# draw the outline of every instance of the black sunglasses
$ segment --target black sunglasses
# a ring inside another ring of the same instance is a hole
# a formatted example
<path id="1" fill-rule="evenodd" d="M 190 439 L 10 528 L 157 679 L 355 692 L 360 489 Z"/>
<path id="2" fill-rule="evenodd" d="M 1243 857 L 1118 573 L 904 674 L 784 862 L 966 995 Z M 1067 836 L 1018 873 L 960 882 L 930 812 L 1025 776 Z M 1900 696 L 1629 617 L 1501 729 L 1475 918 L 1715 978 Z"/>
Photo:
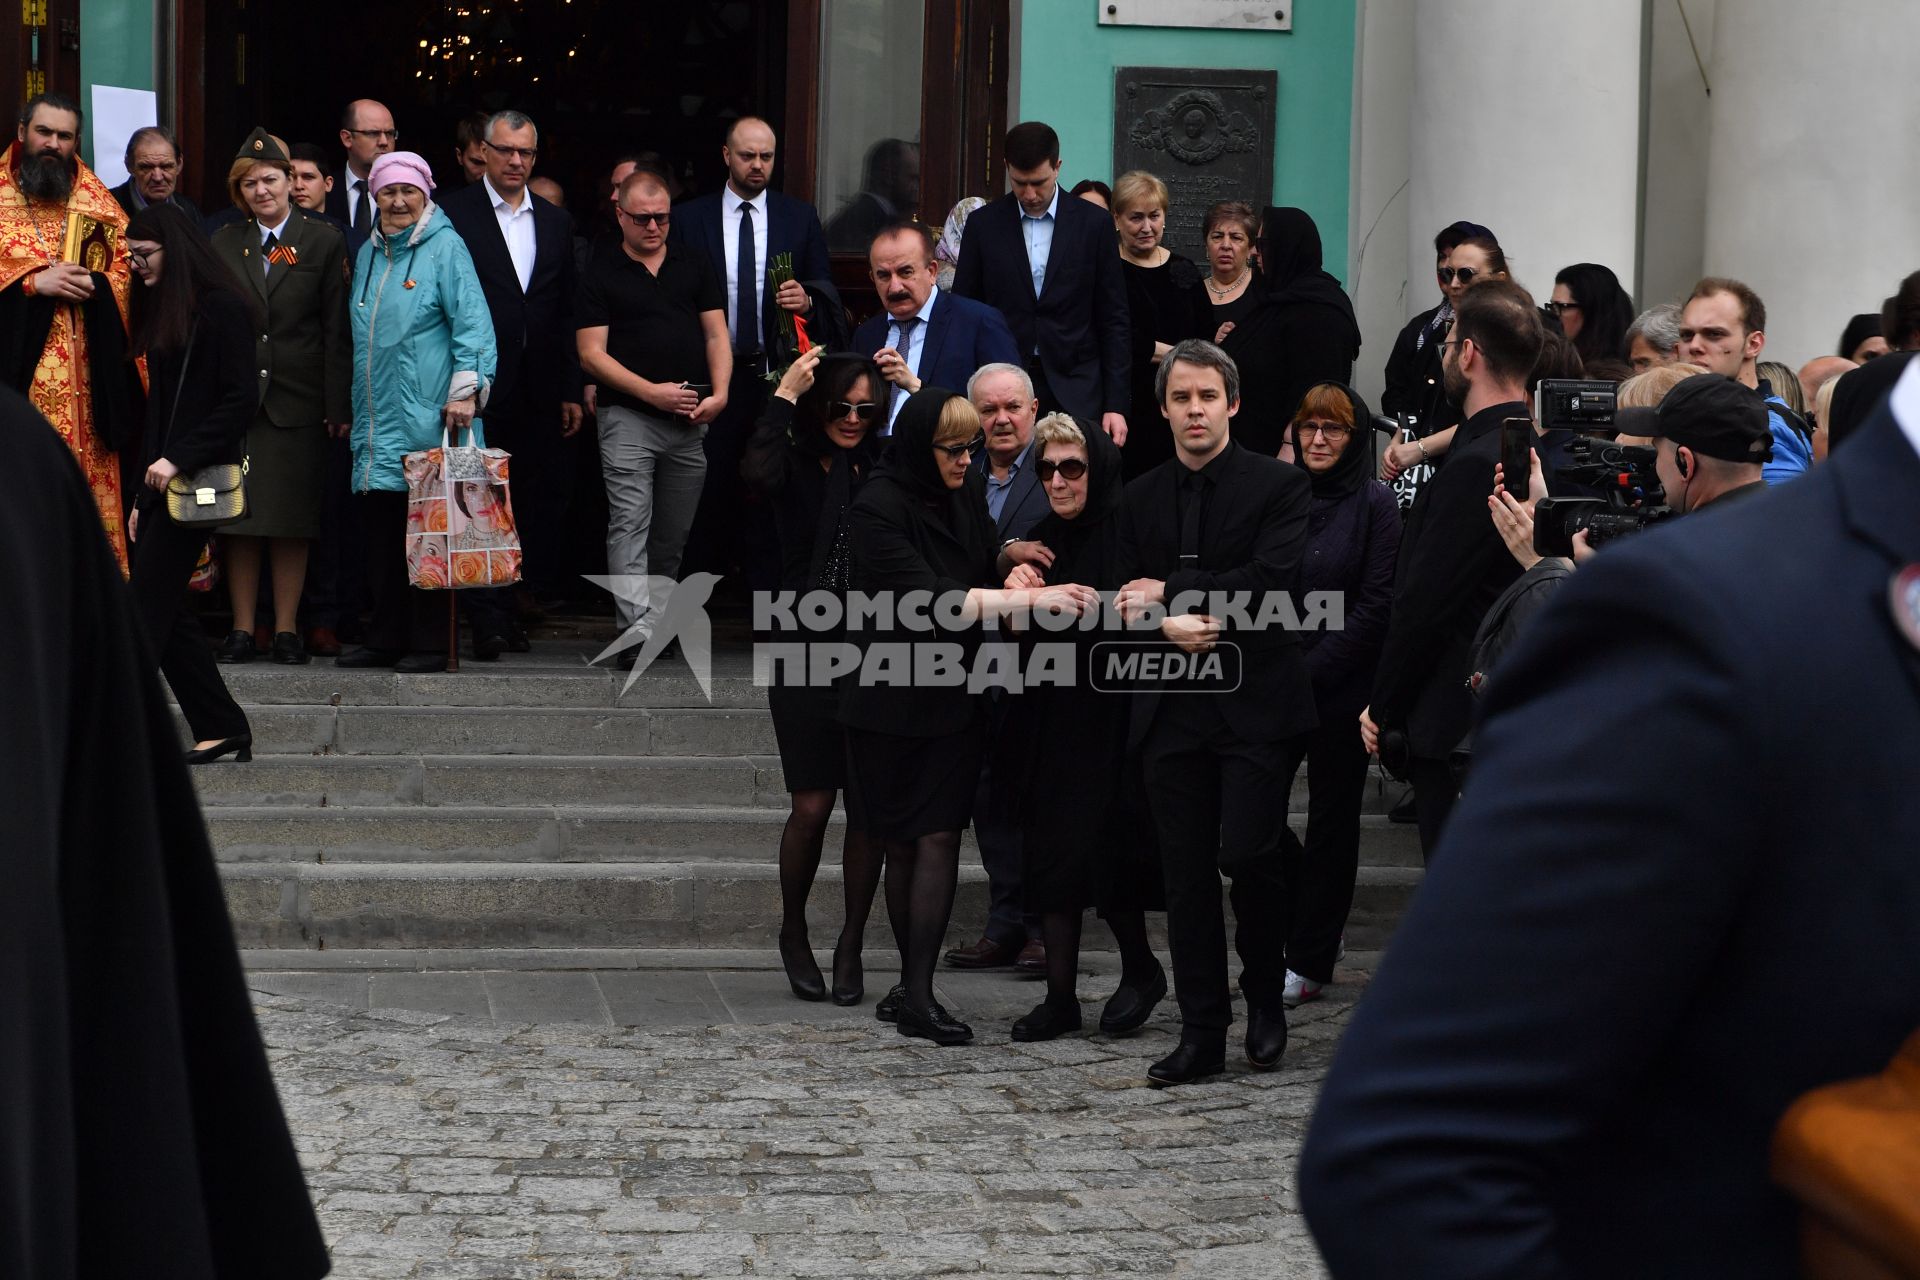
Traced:
<path id="1" fill-rule="evenodd" d="M 1056 473 L 1064 477 L 1069 481 L 1077 481 L 1087 473 L 1088 463 L 1080 458 L 1068 458 L 1063 460 L 1043 459 L 1036 463 L 1036 475 L 1042 483 L 1050 482 Z"/>
<path id="2" fill-rule="evenodd" d="M 1437 269 L 1437 276 L 1442 284 L 1454 282 L 1456 276 L 1462 284 L 1469 284 L 1476 276 L 1492 274 L 1488 269 L 1467 267 L 1442 267 Z"/>
<path id="3" fill-rule="evenodd" d="M 878 406 L 875 402 L 860 402 L 832 401 L 828 407 L 830 420 L 836 420 L 852 415 L 862 422 L 870 422 L 875 416 Z"/>
<path id="4" fill-rule="evenodd" d="M 1549 301 L 1543 305 L 1547 311 L 1557 317 L 1561 316 L 1568 310 L 1581 310 L 1580 303 L 1569 301 Z"/>
<path id="5" fill-rule="evenodd" d="M 670 224 L 670 213 L 632 213 L 622 209 L 618 209 L 619 214 L 636 225 L 646 225 L 657 224 L 663 226 Z"/>
<path id="6" fill-rule="evenodd" d="M 951 460 L 957 460 L 963 456 L 978 452 L 984 447 L 986 438 L 983 433 L 965 444 L 955 445 L 942 445 L 937 443 L 933 446 L 935 450 L 943 453 Z"/>

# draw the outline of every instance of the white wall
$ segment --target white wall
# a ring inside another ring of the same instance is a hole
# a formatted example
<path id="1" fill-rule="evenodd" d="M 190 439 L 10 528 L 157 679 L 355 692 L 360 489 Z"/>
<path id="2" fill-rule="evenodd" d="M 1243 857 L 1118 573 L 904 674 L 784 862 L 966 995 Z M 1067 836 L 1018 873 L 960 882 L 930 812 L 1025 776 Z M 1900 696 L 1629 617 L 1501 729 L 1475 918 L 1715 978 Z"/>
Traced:
<path id="1" fill-rule="evenodd" d="M 1356 67 L 1353 104 L 1347 289 L 1355 304 L 1363 340 L 1354 386 L 1377 409 L 1386 361 L 1397 333 L 1408 317 L 1438 301 L 1430 273 L 1430 252 L 1421 259 L 1418 274 L 1410 273 L 1408 256 L 1414 0 L 1361 0 L 1356 13 Z"/>

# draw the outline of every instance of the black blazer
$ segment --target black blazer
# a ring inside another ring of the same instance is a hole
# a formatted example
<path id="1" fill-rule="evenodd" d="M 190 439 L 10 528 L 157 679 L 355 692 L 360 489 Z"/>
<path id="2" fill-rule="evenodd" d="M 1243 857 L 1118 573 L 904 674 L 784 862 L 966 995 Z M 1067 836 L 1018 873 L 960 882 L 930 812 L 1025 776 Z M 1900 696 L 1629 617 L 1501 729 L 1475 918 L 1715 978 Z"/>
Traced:
<path id="1" fill-rule="evenodd" d="M 1035 524 L 1051 513 L 1051 505 L 1037 475 L 1036 468 L 1040 453 L 1039 446 L 1030 444 L 1026 461 L 1013 480 L 994 525 L 997 543 L 1027 537 Z M 981 478 L 983 502 L 989 459 L 983 448 L 971 465 L 972 473 Z"/>
<path id="2" fill-rule="evenodd" d="M 1471 673 L 1472 638 L 1486 612 L 1522 571 L 1493 526 L 1487 505 L 1498 461 L 1500 420 L 1529 412 L 1524 404 L 1517 402 L 1486 408 L 1462 425 L 1444 462 L 1422 488 L 1407 518 L 1401 541 L 1389 627 L 1373 685 L 1369 715 L 1384 729 L 1404 729 L 1414 755 L 1443 761 L 1471 728 L 1474 707 L 1466 682 Z"/>
<path id="3" fill-rule="evenodd" d="M 111 189 L 110 193 L 130 218 L 140 211 L 141 206 L 135 201 L 133 180 L 130 176 L 125 182 Z M 185 213 L 198 225 L 203 221 L 203 214 L 188 198 L 177 191 L 167 202 L 179 207 Z"/>
<path id="4" fill-rule="evenodd" d="M 1176 457 L 1133 480 L 1126 488 L 1120 514 L 1121 583 L 1144 577 L 1163 580 L 1169 605 L 1183 592 L 1250 593 L 1249 618 L 1255 616 L 1266 593 L 1292 590 L 1306 546 L 1311 487 L 1305 471 L 1229 443 L 1203 518 L 1202 538 L 1205 551 L 1200 569 L 1179 569 L 1178 488 L 1187 469 Z M 1243 670 L 1242 686 L 1232 694 L 1190 694 L 1217 699 L 1229 726 L 1248 742 L 1273 742 L 1317 727 L 1314 694 L 1298 633 L 1279 627 L 1246 630 L 1228 622 L 1222 638 L 1241 647 Z M 1149 690 L 1136 695 L 1131 735 L 1135 743 L 1143 739 L 1159 707 L 1161 694 Z"/>
<path id="5" fill-rule="evenodd" d="M 999 585 L 995 531 L 985 504 L 984 483 L 970 472 L 955 504 L 963 519 L 952 529 L 935 517 L 921 498 L 880 467 L 863 486 L 849 511 L 853 591 L 868 593 L 891 592 L 896 600 L 911 590 L 939 594 Z M 853 679 L 840 687 L 840 721 L 849 727 L 910 736 L 942 737 L 966 730 L 976 713 L 977 696 L 964 686 L 922 687 L 865 684 Z M 971 655 L 979 639 L 978 626 L 965 632 L 898 630 L 885 626 L 847 633 L 863 647 L 961 642 Z"/>
<path id="6" fill-rule="evenodd" d="M 830 282 L 831 268 L 824 234 L 816 209 L 804 202 L 770 189 L 767 193 L 767 262 L 779 253 L 792 253 L 794 277 L 803 283 Z M 736 264 L 726 258 L 722 228 L 723 194 L 717 191 L 689 200 L 674 210 L 668 239 L 704 253 L 723 286 L 733 279 Z M 774 351 L 775 319 L 778 309 L 773 289 L 762 286 L 761 338 L 763 350 Z"/>
<path id="7" fill-rule="evenodd" d="M 1104 412 L 1131 414 L 1129 304 L 1111 217 L 1092 204 L 1069 196 L 1062 189 L 1055 212 L 1055 225 L 1043 290 L 1035 297 L 1017 198 L 1010 193 L 976 210 L 967 221 L 952 292 L 996 306 L 1011 328 L 1024 362 L 1036 349 L 1051 392 L 1067 412 L 1097 427 Z"/>
<path id="8" fill-rule="evenodd" d="M 448 195 L 440 206 L 469 249 L 493 322 L 499 363 L 490 400 L 497 405 L 514 404 L 513 396 L 524 395 L 520 405 L 541 411 L 562 403 L 581 403 L 583 396 L 583 379 L 574 336 L 573 311 L 577 280 L 572 218 L 565 211 L 529 191 L 524 197 L 533 202 L 536 255 L 528 286 L 523 292 L 484 182 L 476 182 Z"/>
<path id="9" fill-rule="evenodd" d="M 150 388 L 147 403 L 142 456 L 147 465 L 164 456 L 185 473 L 217 463 L 233 463 L 243 460 L 245 437 L 255 418 L 260 398 L 259 378 L 254 365 L 254 336 L 246 309 L 238 299 L 220 290 L 205 294 L 190 351 L 149 353 Z M 142 484 L 136 503 L 144 513 L 158 504 L 159 493 Z"/>
<path id="10" fill-rule="evenodd" d="M 1444 330 L 1432 335 L 1423 346 L 1418 338 L 1440 309 L 1436 305 L 1414 317 L 1398 334 L 1385 369 L 1381 408 L 1387 416 L 1415 415 L 1418 419 L 1418 431 L 1423 435 L 1458 424 L 1459 410 L 1447 401 L 1441 372 L 1442 350 L 1441 345 L 1447 334 Z"/>
<path id="11" fill-rule="evenodd" d="M 1797 1210 L 1768 1177 L 1769 1137 L 1786 1106 L 1809 1088 L 1880 1071 L 1920 1022 L 1920 787 L 1920 653 L 1889 610 L 1890 577 L 1920 559 L 1920 460 L 1884 404 L 1852 443 L 1806 477 L 1602 549 L 1532 622 L 1492 684 L 1471 777 L 1409 914 L 1361 1003 L 1333 1064 L 1301 1162 L 1301 1202 L 1331 1272 L 1341 1277 L 1798 1277 Z"/>
<path id="12" fill-rule="evenodd" d="M 371 215 L 367 223 L 357 226 L 350 225 L 348 193 L 355 177 L 350 168 L 343 165 L 326 197 L 325 212 L 340 222 L 346 236 L 349 264 L 357 262 L 359 248 L 369 237 L 373 221 L 378 217 L 378 205 L 373 205 L 369 196 Z"/>

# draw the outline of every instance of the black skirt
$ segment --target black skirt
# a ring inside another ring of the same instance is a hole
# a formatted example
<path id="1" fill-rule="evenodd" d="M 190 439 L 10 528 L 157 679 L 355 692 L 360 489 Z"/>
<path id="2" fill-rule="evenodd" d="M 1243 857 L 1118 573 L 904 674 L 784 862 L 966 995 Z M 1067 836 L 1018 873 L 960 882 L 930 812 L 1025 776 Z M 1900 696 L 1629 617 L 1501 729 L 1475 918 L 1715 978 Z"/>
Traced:
<path id="1" fill-rule="evenodd" d="M 847 786 L 847 731 L 837 720 L 838 700 L 835 688 L 775 685 L 768 688 L 768 700 L 787 791 L 840 790 Z"/>
<path id="2" fill-rule="evenodd" d="M 978 715 L 961 733 L 934 737 L 914 737 L 854 728 L 846 729 L 849 762 L 848 809 L 873 837 L 900 842 L 935 833 L 962 830 L 971 822 L 986 738 L 984 717 Z"/>

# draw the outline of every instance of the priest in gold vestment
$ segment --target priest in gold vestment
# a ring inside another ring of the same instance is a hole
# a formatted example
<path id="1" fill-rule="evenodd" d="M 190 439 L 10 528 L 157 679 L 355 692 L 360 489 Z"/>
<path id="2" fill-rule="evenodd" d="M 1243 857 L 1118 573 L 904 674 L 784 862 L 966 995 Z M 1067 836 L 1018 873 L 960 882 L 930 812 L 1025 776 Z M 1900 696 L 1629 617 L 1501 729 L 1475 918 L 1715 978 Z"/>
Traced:
<path id="1" fill-rule="evenodd" d="M 136 416 L 138 376 L 126 357 L 126 321 L 131 271 L 125 240 L 126 215 L 105 185 L 76 156 L 82 116 L 77 104 L 57 94 L 43 94 L 26 104 L 15 140 L 0 164 L 0 382 L 20 390 L 61 435 L 80 464 L 123 573 L 128 565 L 119 449 L 137 443 L 141 425 Z"/>

